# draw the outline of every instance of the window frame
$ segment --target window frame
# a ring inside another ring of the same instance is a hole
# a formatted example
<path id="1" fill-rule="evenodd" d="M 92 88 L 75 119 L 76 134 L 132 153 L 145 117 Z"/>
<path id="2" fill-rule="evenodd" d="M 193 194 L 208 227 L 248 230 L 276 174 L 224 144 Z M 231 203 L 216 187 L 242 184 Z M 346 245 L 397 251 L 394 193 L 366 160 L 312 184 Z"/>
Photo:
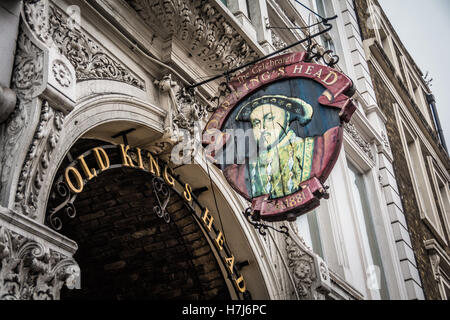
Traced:
<path id="1" fill-rule="evenodd" d="M 441 217 L 443 221 L 446 232 L 446 236 L 450 239 L 450 225 L 449 221 L 450 209 L 450 202 L 449 181 L 444 177 L 446 176 L 440 172 L 442 172 L 435 162 L 431 156 L 428 156 L 427 159 L 431 173 L 433 185 L 438 201 L 437 205 L 441 208 Z M 441 191 L 441 187 L 439 185 L 439 179 L 444 186 L 446 195 L 445 196 L 446 199 L 443 199 Z"/>
<path id="2" fill-rule="evenodd" d="M 387 271 L 383 262 L 383 254 L 379 244 L 378 237 L 380 236 L 376 228 L 374 218 L 374 201 L 368 196 L 370 188 L 370 170 L 363 170 L 356 159 L 349 154 L 345 156 L 348 181 L 351 185 L 349 187 L 352 192 L 351 199 L 354 210 L 354 217 L 357 223 L 357 227 L 360 233 L 359 237 L 361 241 L 363 241 L 362 245 L 366 261 L 367 267 L 373 266 L 377 266 L 383 274 L 381 279 L 379 278 L 380 289 L 376 290 L 376 295 L 381 299 L 388 298 L 392 295 L 386 282 L 388 280 Z M 365 196 L 365 200 L 361 198 L 361 193 L 358 187 L 353 185 L 352 175 L 359 175 L 363 184 Z M 361 203 L 363 212 L 358 212 L 359 210 L 356 201 L 360 201 Z M 381 289 L 384 289 L 387 296 L 383 298 Z M 355 194 L 353 187 L 358 188 L 358 194 Z M 366 202 L 368 213 L 364 209 L 364 202 Z M 372 296 L 374 290 L 367 288 Z M 360 196 L 360 200 L 355 198 Z M 378 267 L 377 263 L 382 265 Z"/>
<path id="3" fill-rule="evenodd" d="M 444 229 L 440 222 L 438 213 L 431 189 L 431 184 L 429 180 L 421 146 L 421 142 L 419 137 L 414 130 L 405 116 L 402 115 L 399 106 L 395 105 L 397 119 L 397 123 L 400 133 L 403 149 L 406 159 L 408 170 L 419 209 L 420 217 L 430 229 L 435 236 L 442 242 L 447 243 L 443 234 Z M 414 158 L 411 156 L 410 149 L 412 143 L 415 150 Z M 419 185 L 418 178 L 421 179 L 425 186 L 422 189 Z M 412 142 L 407 142 L 409 141 L 406 136 L 406 132 L 412 138 Z M 430 211 L 433 216 L 429 216 L 428 211 Z M 421 172 L 415 172 L 417 168 Z"/>

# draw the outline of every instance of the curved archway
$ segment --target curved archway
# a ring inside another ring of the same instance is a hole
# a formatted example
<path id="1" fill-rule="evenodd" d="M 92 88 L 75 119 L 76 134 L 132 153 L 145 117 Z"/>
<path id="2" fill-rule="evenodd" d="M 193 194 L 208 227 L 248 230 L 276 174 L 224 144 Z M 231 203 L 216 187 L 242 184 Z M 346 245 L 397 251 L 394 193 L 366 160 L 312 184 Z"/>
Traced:
<path id="1" fill-rule="evenodd" d="M 55 149 L 52 155 L 49 159 L 48 168 L 48 172 L 43 178 L 42 185 L 46 185 L 51 186 L 56 176 L 58 168 L 60 168 L 71 148 L 79 139 L 92 130 L 103 125 L 121 125 L 128 123 L 127 127 L 139 127 L 146 131 L 142 134 L 149 140 L 154 139 L 163 132 L 161 119 L 165 114 L 164 110 L 148 103 L 133 97 L 114 94 L 108 95 L 104 95 L 92 97 L 77 106 L 67 117 L 64 121 L 64 127 L 59 138 L 59 147 Z M 38 200 L 38 206 L 37 220 L 44 224 L 45 214 L 50 193 L 50 188 L 43 188 Z M 112 142 L 111 137 L 103 134 L 98 134 L 97 138 L 105 141 Z"/>
<path id="2" fill-rule="evenodd" d="M 43 183 L 50 186 L 44 190 L 39 200 L 48 213 L 50 206 L 50 190 L 59 174 L 54 168 L 60 168 L 64 167 L 66 157 L 70 154 L 77 141 L 83 138 L 99 139 L 102 143 L 106 142 L 115 144 L 122 143 L 122 138 L 111 139 L 110 130 L 103 131 L 104 127 L 113 127 L 116 133 L 122 128 L 141 128 L 138 138 L 143 138 L 148 142 L 155 140 L 161 135 L 163 130 L 161 119 L 166 114 L 162 109 L 135 98 L 117 95 L 104 95 L 91 98 L 82 103 L 66 118 L 63 130 L 60 137 L 60 147 L 54 152 L 49 165 L 49 171 Z M 183 168 L 177 169 L 176 174 L 181 173 L 186 182 L 192 184 L 193 189 L 197 188 L 197 184 L 211 184 L 216 191 L 219 203 L 224 202 L 220 206 L 223 216 L 224 227 L 227 231 L 231 230 L 232 237 L 227 239 L 236 258 L 236 263 L 250 263 L 240 273 L 245 279 L 253 298 L 258 299 L 274 298 L 274 289 L 276 285 L 275 274 L 271 267 L 265 263 L 266 253 L 262 248 L 263 244 L 254 231 L 245 224 L 245 218 L 239 214 L 246 205 L 232 192 L 224 184 L 224 179 L 215 173 L 208 177 L 201 160 L 196 156 L 195 163 L 188 166 L 189 175 L 184 175 Z M 201 195 L 200 199 L 203 204 L 211 209 L 216 222 L 220 221 L 211 202 L 212 197 L 211 189 Z M 216 261 L 221 261 L 220 267 L 223 275 L 227 273 L 227 267 L 223 260 L 214 252 Z M 237 299 L 233 281 L 227 281 L 227 285 L 232 295 L 232 299 Z M 46 217 L 45 212 L 42 212 L 38 219 L 44 222 Z M 130 145 L 137 145 L 138 140 L 130 141 Z M 72 156 L 78 156 L 82 150 L 79 152 L 73 152 Z M 210 246 L 214 247 L 214 242 L 209 239 Z M 145 145 L 145 141 L 139 144 Z"/>
<path id="3" fill-rule="evenodd" d="M 152 189 L 151 176 L 145 172 L 127 168 L 113 168 L 92 180 L 77 197 L 74 204 L 78 212 L 73 220 L 65 219 L 61 232 L 78 243 L 79 248 L 74 257 L 78 262 L 82 271 L 81 290 L 61 292 L 61 299 L 222 299 L 230 299 L 228 288 L 217 261 L 207 240 L 182 198 L 171 190 L 167 210 L 173 222 L 167 223 L 153 212 L 156 202 Z M 75 154 L 99 145 L 99 141 L 81 139 L 72 149 Z"/>

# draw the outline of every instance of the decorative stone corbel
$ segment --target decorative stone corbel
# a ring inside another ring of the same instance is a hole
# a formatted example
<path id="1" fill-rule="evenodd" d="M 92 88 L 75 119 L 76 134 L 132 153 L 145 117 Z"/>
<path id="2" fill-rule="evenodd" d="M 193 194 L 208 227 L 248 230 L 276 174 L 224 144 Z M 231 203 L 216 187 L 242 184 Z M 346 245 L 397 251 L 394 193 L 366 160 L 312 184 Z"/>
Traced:
<path id="1" fill-rule="evenodd" d="M 76 249 L 76 244 L 58 235 L 53 231 L 43 226 L 38 225 L 25 217 L 21 218 L 14 212 L 0 208 L 0 300 L 57 300 L 60 296 L 60 291 L 64 285 L 69 289 L 80 288 L 80 268 L 70 256 Z M 69 252 L 64 248 L 70 248 Z"/>
<path id="2" fill-rule="evenodd" d="M 444 293 L 445 289 L 442 283 L 442 278 L 450 278 L 450 258 L 445 251 L 439 244 L 435 239 L 424 240 L 424 245 L 429 257 L 435 281 L 437 282 L 440 290 L 443 297 L 446 295 Z"/>
<path id="3" fill-rule="evenodd" d="M 166 157 L 172 156 L 171 162 L 178 163 L 174 156 L 179 159 L 188 157 L 190 159 L 195 155 L 200 139 L 195 136 L 200 133 L 202 121 L 207 114 L 206 108 L 197 101 L 194 92 L 189 92 L 172 79 L 171 74 L 165 76 L 162 80 L 153 82 L 160 88 L 160 102 L 167 112 L 164 121 L 164 131 L 163 136 L 152 142 L 147 148 L 152 152 L 161 156 Z"/>
<path id="4" fill-rule="evenodd" d="M 77 82 L 99 79 L 121 81 L 145 91 L 145 83 L 124 66 L 108 55 L 99 44 L 84 33 L 80 26 L 70 22 L 70 17 L 48 0 L 24 0 L 22 10 L 11 88 L 16 92 L 17 98 L 14 109 L 5 122 L 0 125 L 0 205 L 16 210 L 32 218 L 36 218 L 40 209 L 37 205 L 43 180 L 51 153 L 56 147 L 65 116 L 74 108 L 77 99 L 76 88 Z"/>
<path id="5" fill-rule="evenodd" d="M 309 249 L 295 233 L 285 237 L 286 247 L 288 266 L 293 276 L 293 280 L 295 285 L 295 289 L 300 300 L 318 300 L 323 298 L 323 296 L 331 291 L 331 285 L 329 272 L 326 263 L 316 254 Z"/>

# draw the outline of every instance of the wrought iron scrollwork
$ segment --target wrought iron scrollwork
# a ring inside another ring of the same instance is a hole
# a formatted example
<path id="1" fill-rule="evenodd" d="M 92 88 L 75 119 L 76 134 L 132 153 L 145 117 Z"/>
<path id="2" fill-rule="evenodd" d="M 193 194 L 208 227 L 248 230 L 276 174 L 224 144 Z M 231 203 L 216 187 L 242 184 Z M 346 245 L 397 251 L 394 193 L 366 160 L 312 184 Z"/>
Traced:
<path id="1" fill-rule="evenodd" d="M 155 176 L 152 182 L 153 186 L 153 190 L 157 203 L 153 208 L 154 213 L 160 218 L 164 219 L 165 223 L 170 223 L 171 220 L 168 212 L 166 209 L 170 199 L 170 189 L 169 187 L 162 178 Z"/>
<path id="2" fill-rule="evenodd" d="M 55 193 L 52 194 L 52 198 L 56 198 L 58 196 L 64 200 L 56 207 L 50 210 L 50 213 L 47 218 L 49 223 L 52 228 L 58 231 L 62 229 L 62 221 L 57 215 L 62 209 L 70 219 L 74 219 L 76 216 L 76 209 L 73 203 L 75 201 L 77 194 L 72 194 L 67 184 L 62 180 L 58 181 L 55 187 Z"/>
<path id="3" fill-rule="evenodd" d="M 209 99 L 211 102 L 217 104 L 213 107 L 209 106 L 207 106 L 207 111 L 210 112 L 214 112 L 223 102 L 228 95 L 232 92 L 228 84 L 228 82 L 223 82 L 219 84 L 218 89 L 217 95 Z"/>
<path id="4" fill-rule="evenodd" d="M 278 229 L 272 226 L 262 223 L 258 222 L 258 219 L 250 208 L 247 208 L 243 213 L 246 219 L 262 236 L 266 236 L 266 231 L 267 229 L 271 229 L 279 233 L 286 234 L 284 235 L 289 236 L 289 230 L 287 226 L 282 226 Z"/>
<path id="5" fill-rule="evenodd" d="M 307 52 L 307 56 L 306 61 L 310 62 L 314 60 L 314 61 L 319 62 L 319 60 L 322 60 L 324 64 L 332 68 L 339 62 L 339 57 L 335 54 L 334 54 L 332 50 L 326 50 L 322 52 L 320 50 L 320 46 L 316 43 L 313 44 L 311 39 L 308 40 Z"/>

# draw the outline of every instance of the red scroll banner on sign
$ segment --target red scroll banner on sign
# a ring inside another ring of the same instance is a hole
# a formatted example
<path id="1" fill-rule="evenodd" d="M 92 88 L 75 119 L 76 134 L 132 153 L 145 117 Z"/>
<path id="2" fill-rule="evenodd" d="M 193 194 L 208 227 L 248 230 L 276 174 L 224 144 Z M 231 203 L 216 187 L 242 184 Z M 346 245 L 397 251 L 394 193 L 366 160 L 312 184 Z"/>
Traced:
<path id="1" fill-rule="evenodd" d="M 218 152 L 232 142 L 230 134 L 225 128 L 245 128 L 251 132 L 255 142 L 267 148 L 252 161 L 250 155 L 246 155 L 247 163 L 232 163 L 218 166 L 224 173 L 227 180 L 236 191 L 252 203 L 252 212 L 262 219 L 270 221 L 290 220 L 317 207 L 320 203 L 320 199 L 326 194 L 323 184 L 328 177 L 338 157 L 341 148 L 343 132 L 342 123 L 349 121 L 356 108 L 351 99 L 353 94 L 352 81 L 344 74 L 330 67 L 303 61 L 306 57 L 306 52 L 299 52 L 284 55 L 264 61 L 248 68 L 247 71 L 233 78 L 229 85 L 232 91 L 210 118 L 204 130 L 202 140 L 209 158 L 214 162 Z"/>

